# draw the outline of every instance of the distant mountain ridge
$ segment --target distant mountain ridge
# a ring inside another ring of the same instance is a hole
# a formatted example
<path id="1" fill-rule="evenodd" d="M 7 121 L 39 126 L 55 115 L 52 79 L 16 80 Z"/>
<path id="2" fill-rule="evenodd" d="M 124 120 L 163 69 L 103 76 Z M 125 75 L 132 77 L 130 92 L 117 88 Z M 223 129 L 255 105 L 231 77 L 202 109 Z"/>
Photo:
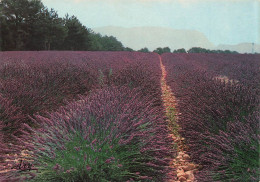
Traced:
<path id="1" fill-rule="evenodd" d="M 93 28 L 94 31 L 99 33 L 102 35 L 110 35 L 115 36 L 118 40 L 122 42 L 124 46 L 132 48 L 136 50 L 146 47 L 150 50 L 154 50 L 158 47 L 169 47 L 173 50 L 174 49 L 183 48 L 188 49 L 195 46 L 200 47 L 204 47 L 211 48 L 215 46 L 201 33 L 197 31 L 189 30 L 177 30 L 169 28 L 155 27 L 142 27 L 124 28 L 120 27 L 108 26 L 109 27 Z"/>
<path id="2" fill-rule="evenodd" d="M 252 51 L 252 44 L 246 43 L 235 45 L 222 45 L 216 46 L 211 42 L 208 39 L 204 34 L 198 31 L 194 30 L 178 30 L 170 28 L 160 27 L 138 27 L 126 28 L 114 26 L 105 26 L 107 27 L 91 28 L 96 32 L 102 35 L 114 36 L 120 41 L 122 42 L 125 47 L 129 47 L 135 50 L 138 50 L 142 48 L 147 47 L 151 51 L 152 51 L 159 47 L 168 47 L 172 50 L 183 48 L 187 50 L 193 47 L 199 47 L 209 49 L 215 49 L 236 51 L 240 53 L 246 53 L 244 52 L 251 53 Z M 255 45 L 255 52 L 260 52 L 260 45 Z"/>

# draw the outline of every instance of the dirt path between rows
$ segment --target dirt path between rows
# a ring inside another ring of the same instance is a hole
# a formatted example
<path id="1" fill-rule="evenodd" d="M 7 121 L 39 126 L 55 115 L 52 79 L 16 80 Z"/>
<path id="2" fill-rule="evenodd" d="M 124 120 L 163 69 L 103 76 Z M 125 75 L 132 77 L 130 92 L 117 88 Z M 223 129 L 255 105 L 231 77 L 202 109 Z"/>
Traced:
<path id="1" fill-rule="evenodd" d="M 169 124 L 169 128 L 172 132 L 172 134 L 170 134 L 176 145 L 177 146 L 175 146 L 178 152 L 176 158 L 172 160 L 170 164 L 172 168 L 173 167 L 174 170 L 170 175 L 177 179 L 177 181 L 173 179 L 169 180 L 169 182 L 196 182 L 195 178 L 194 177 L 194 173 L 197 169 L 197 165 L 191 162 L 190 157 L 186 152 L 186 148 L 184 143 L 185 139 L 180 136 L 178 132 L 179 128 L 180 128 L 178 124 L 177 125 L 178 115 L 180 114 L 176 109 L 177 102 L 176 99 L 173 94 L 170 87 L 167 84 L 166 79 L 167 73 L 165 67 L 162 63 L 161 55 L 160 57 L 159 55 L 161 69 L 162 71 L 161 85 L 162 93 L 162 97 L 166 114 Z"/>

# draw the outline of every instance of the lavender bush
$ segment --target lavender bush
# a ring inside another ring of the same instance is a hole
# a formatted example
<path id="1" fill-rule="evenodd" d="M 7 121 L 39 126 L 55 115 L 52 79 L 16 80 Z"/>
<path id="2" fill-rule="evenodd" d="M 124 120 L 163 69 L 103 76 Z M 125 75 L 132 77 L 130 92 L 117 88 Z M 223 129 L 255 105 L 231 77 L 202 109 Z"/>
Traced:
<path id="1" fill-rule="evenodd" d="M 31 131 L 32 136 L 23 129 L 24 137 L 18 140 L 24 145 L 23 150 L 29 150 L 27 160 L 33 160 L 32 163 L 37 172 L 29 171 L 17 171 L 6 175 L 6 179 L 11 179 L 17 177 L 23 177 L 27 175 L 27 180 L 44 181 L 132 181 L 162 181 L 166 180 L 169 169 L 169 162 L 174 154 L 172 147 L 172 140 L 168 135 L 168 131 L 167 124 L 163 117 L 159 107 L 154 107 L 150 96 L 142 97 L 138 91 L 124 87 L 119 88 L 115 87 L 110 87 L 97 91 L 89 96 L 60 109 L 56 112 L 48 114 L 48 118 L 38 115 L 32 121 L 43 124 L 41 128 L 36 130 L 25 124 L 26 129 Z M 17 150 L 21 150 L 21 146 L 15 146 Z"/>
<path id="2" fill-rule="evenodd" d="M 19 129 L 19 123 L 26 123 L 33 127 L 37 127 L 37 124 L 32 125 L 30 117 L 38 113 L 43 115 L 46 111 L 51 112 L 56 110 L 61 106 L 73 100 L 77 100 L 79 94 L 86 95 L 93 89 L 100 88 L 100 84 L 107 85 L 129 86 L 140 89 L 143 95 L 152 93 L 157 98 L 156 105 L 160 105 L 160 69 L 157 54 L 152 54 L 121 52 L 80 52 L 65 51 L 61 52 L 55 51 L 49 52 L 45 51 L 35 52 L 26 51 L 22 52 L 17 52 L 0 52 L 0 93 L 6 99 L 11 100 L 10 107 L 16 107 L 22 112 L 23 118 L 20 122 L 11 123 L 12 119 L 5 119 L 4 123 L 11 122 L 3 130 L 6 136 L 12 134 L 17 134 L 16 130 Z M 100 75 L 102 75 L 103 83 L 99 82 Z M 13 117 L 11 114 L 7 117 Z"/>
<path id="3" fill-rule="evenodd" d="M 0 94 L 0 123 L 1 127 L 0 129 L 1 141 L 6 143 L 11 141 L 10 140 L 11 134 L 15 134 L 19 133 L 18 128 L 21 127 L 22 121 L 24 121 L 26 117 L 25 116 L 22 112 L 21 109 L 13 105 L 12 104 L 12 100 L 5 98 Z M 1 155 L 1 151 L 0 153 Z"/>
<path id="4" fill-rule="evenodd" d="M 227 122 L 227 131 L 221 131 L 219 135 L 212 135 L 209 133 L 205 137 L 209 144 L 208 151 L 203 153 L 201 157 L 206 164 L 205 168 L 197 174 L 197 180 L 202 181 L 227 181 L 225 180 L 233 181 L 245 181 L 252 182 L 259 181 L 260 172 L 259 171 L 259 159 L 260 155 L 259 140 L 259 131 L 252 126 L 259 128 L 259 121 L 260 117 L 259 113 L 255 112 L 245 121 Z"/>
<path id="5" fill-rule="evenodd" d="M 38 126 L 35 122 L 33 126 L 29 116 L 33 117 L 33 114 L 40 113 L 42 114 L 47 111 L 53 111 L 71 100 L 76 99 L 78 94 L 84 94 L 89 91 L 93 87 L 95 80 L 93 76 L 83 62 L 80 66 L 79 62 L 75 62 L 60 60 L 50 60 L 39 56 L 37 60 L 33 58 L 27 58 L 26 55 L 20 55 L 20 59 L 15 57 L 13 53 L 11 58 L 7 58 L 3 52 L 3 57 L 0 58 L 1 65 L 0 63 L 0 102 L 5 102 L 0 106 L 4 107 L 4 113 L 0 115 L 0 121 L 4 123 L 2 130 L 6 142 L 15 142 L 11 136 L 12 135 L 18 136 L 20 127 L 22 123 L 26 123 L 34 127 Z"/>
<path id="6" fill-rule="evenodd" d="M 178 101 L 177 109 L 180 113 L 179 118 L 179 124 L 182 129 L 180 132 L 182 136 L 186 138 L 186 143 L 189 148 L 190 155 L 195 162 L 201 165 L 201 170 L 195 177 L 200 181 L 257 181 L 259 165 L 257 161 L 259 154 L 258 137 L 259 139 L 259 125 L 257 121 L 259 121 L 259 98 L 258 94 L 259 86 L 253 84 L 259 82 L 259 77 L 251 63 L 255 63 L 256 67 L 259 63 L 255 59 L 243 64 L 248 64 L 248 66 L 243 65 L 241 60 L 231 60 L 230 62 L 219 60 L 213 56 L 211 60 L 205 58 L 206 55 L 203 56 L 199 54 L 190 55 L 180 54 L 164 54 L 162 57 L 167 70 L 167 82 L 171 87 Z M 238 79 L 240 82 L 233 82 L 229 80 L 224 81 L 220 80 L 215 77 L 219 73 L 225 73 L 228 69 L 228 76 Z M 243 71 L 245 78 L 239 77 L 238 70 Z M 241 68 L 231 66 L 237 61 Z M 247 59 L 256 57 L 248 56 Z"/>
<path id="7" fill-rule="evenodd" d="M 119 71 L 121 72 L 117 72 L 111 75 L 108 83 L 105 84 L 109 85 L 122 86 L 126 86 L 130 88 L 134 88 L 139 90 L 141 95 L 144 96 L 148 95 L 153 97 L 154 98 L 153 103 L 153 105 L 158 106 L 162 106 L 161 98 L 160 79 L 160 75 L 161 73 L 159 69 L 158 71 L 158 67 L 151 67 L 155 65 L 151 63 L 150 64 L 144 63 L 133 63 L 128 65 L 124 68 Z"/>

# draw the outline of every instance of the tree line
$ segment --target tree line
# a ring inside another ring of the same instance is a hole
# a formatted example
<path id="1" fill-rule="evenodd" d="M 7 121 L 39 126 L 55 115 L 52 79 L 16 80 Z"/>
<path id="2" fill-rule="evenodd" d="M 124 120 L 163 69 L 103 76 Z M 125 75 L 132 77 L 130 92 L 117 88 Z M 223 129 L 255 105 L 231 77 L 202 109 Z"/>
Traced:
<path id="1" fill-rule="evenodd" d="M 225 50 L 211 50 L 203 48 L 197 47 L 194 47 L 190 48 L 190 49 L 186 51 L 184 48 L 173 50 L 172 53 L 217 53 L 234 54 L 239 54 L 239 53 L 235 51 Z M 160 54 L 167 53 L 171 53 L 171 49 L 169 47 L 165 47 L 163 48 L 159 47 L 157 48 L 153 51 L 152 52 L 154 52 Z M 147 52 L 145 53 L 151 52 L 150 50 L 149 52 L 149 49 L 145 47 L 146 48 L 143 48 L 137 51 L 142 52 Z"/>
<path id="2" fill-rule="evenodd" d="M 72 50 L 95 51 L 93 50 L 102 51 L 117 51 L 132 50 L 129 48 L 124 48 L 121 42 L 112 36 L 101 36 L 85 26 L 74 16 L 69 16 L 68 14 L 62 18 L 58 16 L 57 12 L 53 9 L 49 9 L 42 4 L 41 0 L 2 0 L 0 3 L 0 50 L 6 51 L 21 50 Z"/>
<path id="3" fill-rule="evenodd" d="M 96 33 L 82 24 L 77 17 L 66 15 L 65 17 L 61 18 L 54 9 L 49 9 L 42 4 L 41 0 L 0 0 L 0 51 L 15 51 L 34 50 L 70 50 L 93 51 L 134 51 L 132 48 L 124 47 L 122 43 L 112 36 L 103 36 L 100 34 Z M 198 47 L 194 47 L 188 50 L 182 49 L 173 50 L 173 53 L 238 53 L 234 51 L 224 50 L 226 51 L 218 50 L 210 50 Z M 163 48 L 159 47 L 152 52 L 160 54 L 171 52 L 170 47 L 165 47 Z M 139 52 L 150 52 L 147 47 L 139 50 Z"/>

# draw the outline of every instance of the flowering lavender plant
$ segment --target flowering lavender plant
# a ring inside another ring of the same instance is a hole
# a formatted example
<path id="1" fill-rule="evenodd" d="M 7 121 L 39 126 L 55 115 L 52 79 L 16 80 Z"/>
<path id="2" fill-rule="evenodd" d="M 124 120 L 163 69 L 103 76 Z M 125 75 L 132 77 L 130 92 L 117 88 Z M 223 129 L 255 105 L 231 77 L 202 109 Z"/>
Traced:
<path id="1" fill-rule="evenodd" d="M 200 171 L 194 176 L 200 181 L 257 181 L 259 166 L 258 160 L 259 156 L 259 145 L 258 141 L 259 137 L 259 77 L 259 59 L 254 55 L 244 55 L 234 56 L 222 55 L 182 54 L 164 54 L 162 58 L 168 73 L 167 80 L 178 101 L 177 110 L 180 112 L 178 117 L 181 128 L 180 132 L 182 136 L 186 138 L 186 144 L 189 149 L 189 153 L 193 161 L 201 166 Z M 225 74 L 237 81 L 227 80 L 224 81 L 215 77 L 220 74 Z"/>
<path id="2" fill-rule="evenodd" d="M 259 124 L 260 114 L 256 112 L 249 116 L 246 120 L 246 122 L 242 121 L 230 122 L 227 123 L 227 131 L 221 131 L 219 135 L 209 135 L 206 137 L 208 142 L 211 144 L 208 148 L 208 151 L 203 153 L 201 157 L 206 164 L 206 165 L 197 175 L 197 179 L 200 181 L 249 181 L 251 182 L 258 181 L 260 176 L 259 167 L 259 158 L 260 154 L 259 141 L 259 130 L 256 129 L 259 128 Z M 253 126 L 257 126 L 257 128 L 251 127 Z"/>
<path id="3" fill-rule="evenodd" d="M 28 51 L 24 52 L 17 52 L 0 52 L 0 93 L 8 102 L 9 106 L 4 108 L 16 108 L 23 116 L 19 121 L 11 119 L 16 116 L 10 113 L 1 120 L 7 124 L 0 132 L 4 132 L 6 140 L 10 140 L 10 136 L 5 131 L 17 135 L 17 130 L 21 128 L 19 123 L 26 123 L 33 127 L 38 127 L 37 123 L 32 124 L 30 117 L 37 113 L 41 114 L 54 111 L 66 103 L 78 98 L 78 94 L 87 95 L 92 89 L 101 87 L 97 84 L 104 85 L 127 85 L 133 88 L 139 87 L 143 95 L 152 93 L 154 97 L 160 98 L 160 69 L 157 54 L 150 54 L 122 52 L 96 52 L 56 51 L 48 52 L 50 51 L 32 52 Z"/>
<path id="4" fill-rule="evenodd" d="M 17 128 L 21 127 L 22 121 L 24 121 L 26 117 L 25 116 L 22 112 L 21 109 L 13 105 L 12 104 L 12 100 L 5 98 L 0 94 L 0 121 L 1 129 L 0 127 L 1 142 L 5 142 L 6 143 L 11 139 L 11 135 L 19 133 L 19 129 Z"/>
<path id="5" fill-rule="evenodd" d="M 26 130 L 24 130 L 24 137 L 17 140 L 24 144 L 23 150 L 28 150 L 28 155 L 24 158 L 31 161 L 37 172 L 27 171 L 22 172 L 22 176 L 27 175 L 27 180 L 31 179 L 37 181 L 120 181 L 135 180 L 162 181 L 166 179 L 166 175 L 169 171 L 169 162 L 174 154 L 172 147 L 172 141 L 168 134 L 167 124 L 162 115 L 159 108 L 152 106 L 152 98 L 140 96 L 138 91 L 124 87 L 119 88 L 115 87 L 111 87 L 100 90 L 86 98 L 82 97 L 79 101 L 72 103 L 65 107 L 60 108 L 57 112 L 50 113 L 47 117 L 37 115 L 33 121 L 42 124 L 41 128 L 37 130 L 30 127 L 26 124 L 24 126 L 34 135 L 26 135 Z M 14 177 L 21 177 L 21 173 L 17 171 L 5 176 L 8 180 Z M 22 148 L 17 145 L 17 149 Z"/>

